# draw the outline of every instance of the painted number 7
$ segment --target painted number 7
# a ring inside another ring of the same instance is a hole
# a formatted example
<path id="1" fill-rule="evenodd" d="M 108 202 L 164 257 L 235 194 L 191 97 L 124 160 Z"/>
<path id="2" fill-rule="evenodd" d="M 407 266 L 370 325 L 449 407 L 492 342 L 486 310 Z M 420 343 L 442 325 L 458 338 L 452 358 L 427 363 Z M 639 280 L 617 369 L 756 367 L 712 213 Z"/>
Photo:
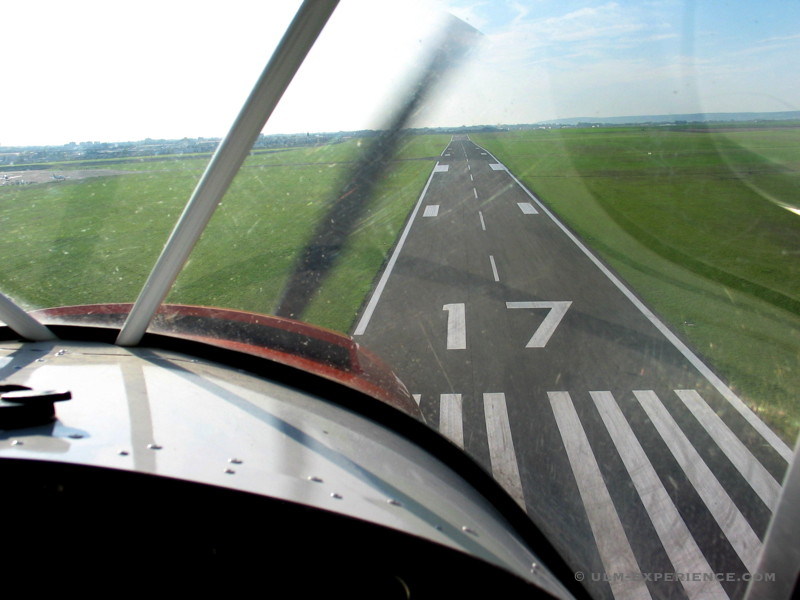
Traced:
<path id="1" fill-rule="evenodd" d="M 549 312 L 526 345 L 526 348 L 543 348 L 547 343 L 573 302 L 569 301 L 523 301 L 521 302 L 506 302 L 507 309 L 549 309 Z"/>

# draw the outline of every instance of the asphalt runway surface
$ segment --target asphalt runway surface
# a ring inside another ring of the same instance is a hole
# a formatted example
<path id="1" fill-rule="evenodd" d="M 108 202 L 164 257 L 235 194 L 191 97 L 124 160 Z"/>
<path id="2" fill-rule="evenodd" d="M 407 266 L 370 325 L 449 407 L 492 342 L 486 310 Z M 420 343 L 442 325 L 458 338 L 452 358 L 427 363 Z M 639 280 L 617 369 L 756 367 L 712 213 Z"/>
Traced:
<path id="1" fill-rule="evenodd" d="M 488 151 L 457 135 L 441 155 L 353 332 L 355 339 L 386 359 L 419 402 L 425 420 L 488 469 L 562 552 L 595 597 L 603 598 L 738 598 L 745 592 L 747 573 L 753 571 L 791 452 L 643 302 Z"/>

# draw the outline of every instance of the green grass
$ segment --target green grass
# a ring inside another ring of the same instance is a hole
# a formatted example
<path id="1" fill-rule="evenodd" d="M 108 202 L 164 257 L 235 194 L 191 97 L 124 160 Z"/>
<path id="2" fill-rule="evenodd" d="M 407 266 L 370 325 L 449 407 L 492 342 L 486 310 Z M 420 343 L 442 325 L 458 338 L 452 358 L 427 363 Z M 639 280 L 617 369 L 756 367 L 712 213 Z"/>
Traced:
<path id="1" fill-rule="evenodd" d="M 471 137 L 494 153 L 627 281 L 629 285 L 696 349 L 745 401 L 792 445 L 800 427 L 800 360 L 800 217 L 780 206 L 796 205 L 800 190 L 800 129 L 788 129 L 698 133 L 657 128 L 620 128 L 516 132 Z"/>
<path id="2" fill-rule="evenodd" d="M 0 238 L 0 290 L 29 307 L 87 303 L 133 301 L 204 169 L 204 159 L 171 160 L 135 163 L 136 173 L 24 186 L 0 187 L 0 226 L 5 235 Z M 252 155 L 248 157 L 178 279 L 167 301 L 211 305 L 270 313 L 297 254 L 353 163 L 369 148 L 370 140 L 352 140 L 339 144 Z M 311 305 L 305 319 L 330 328 L 347 331 L 430 172 L 449 136 L 419 136 L 408 139 L 377 188 L 363 221 L 344 249 L 340 262 Z"/>

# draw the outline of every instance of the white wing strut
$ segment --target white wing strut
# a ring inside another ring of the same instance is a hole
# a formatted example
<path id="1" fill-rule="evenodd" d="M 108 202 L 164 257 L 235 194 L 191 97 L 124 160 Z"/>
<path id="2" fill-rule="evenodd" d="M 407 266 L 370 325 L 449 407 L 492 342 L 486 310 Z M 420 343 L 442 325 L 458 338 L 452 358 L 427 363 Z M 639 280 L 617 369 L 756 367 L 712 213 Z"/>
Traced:
<path id="1" fill-rule="evenodd" d="M 338 0 L 305 0 L 293 20 L 258 80 L 229 132 L 218 148 L 187 204 L 116 340 L 119 345 L 130 346 L 138 344 L 158 308 L 163 301 L 232 180 L 247 156 L 260 132 L 338 3 Z"/>
<path id="2" fill-rule="evenodd" d="M 49 329 L 31 316 L 24 310 L 7 297 L 0 293 L 0 321 L 4 322 L 14 331 L 21 336 L 29 340 L 36 341 L 45 341 L 56 340 L 57 338 Z"/>

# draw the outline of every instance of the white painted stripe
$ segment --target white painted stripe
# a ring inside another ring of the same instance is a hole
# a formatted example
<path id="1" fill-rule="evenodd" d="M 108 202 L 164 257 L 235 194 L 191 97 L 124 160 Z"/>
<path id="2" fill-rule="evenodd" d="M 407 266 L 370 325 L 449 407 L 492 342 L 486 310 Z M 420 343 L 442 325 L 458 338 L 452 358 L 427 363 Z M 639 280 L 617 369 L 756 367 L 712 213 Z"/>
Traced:
<path id="1" fill-rule="evenodd" d="M 434 167 L 434 173 L 443 172 L 448 172 L 449 170 L 449 165 L 446 164 L 442 165 L 438 164 Z"/>
<path id="2" fill-rule="evenodd" d="M 614 577 L 609 581 L 613 596 L 617 599 L 645 599 L 651 597 L 643 579 L 637 577 L 641 572 L 617 512 L 601 474 L 597 461 L 568 392 L 547 392 L 557 424 L 597 546 L 604 569 L 607 574 L 622 574 L 622 581 Z"/>
<path id="3" fill-rule="evenodd" d="M 447 349 L 466 349 L 466 336 L 465 307 L 464 303 L 448 304 L 443 306 L 443 310 L 448 311 L 447 338 Z"/>
<path id="4" fill-rule="evenodd" d="M 506 170 L 506 167 L 502 164 L 497 163 L 493 163 L 489 165 L 492 170 L 497 171 L 501 171 Z"/>
<path id="5" fill-rule="evenodd" d="M 476 188 L 473 187 L 474 198 L 475 197 L 477 200 L 478 196 Z"/>
<path id="6" fill-rule="evenodd" d="M 439 205 L 427 205 L 424 210 L 423 217 L 434 217 L 438 216 Z"/>
<path id="7" fill-rule="evenodd" d="M 440 394 L 440 407 L 439 432 L 463 449 L 464 445 L 462 416 L 463 412 L 462 407 L 462 398 L 461 394 Z"/>
<path id="8" fill-rule="evenodd" d="M 420 406 L 421 400 L 421 394 L 412 394 L 412 396 L 414 399 L 417 405 Z"/>
<path id="9" fill-rule="evenodd" d="M 437 164 L 429 177 L 427 182 L 409 219 L 376 287 L 353 334 L 354 335 L 363 335 L 373 314 L 378 302 L 401 251 L 420 206 L 424 199 L 436 169 Z"/>
<path id="10" fill-rule="evenodd" d="M 480 219 L 482 230 L 485 231 L 486 229 L 484 218 L 481 211 L 478 211 L 478 212 Z"/>
<path id="11" fill-rule="evenodd" d="M 505 393 L 484 393 L 483 395 L 488 444 L 493 475 L 495 479 L 524 510 L 525 506 L 524 495 L 511 433 L 505 397 Z"/>
<path id="12" fill-rule="evenodd" d="M 481 152 L 481 155 L 485 155 L 484 156 L 488 154 L 485 152 Z"/>
<path id="13" fill-rule="evenodd" d="M 691 573 L 710 574 L 714 573 L 691 534 L 651 464 L 639 442 L 610 392 L 597 391 L 590 394 L 649 516 L 676 573 Z M 727 595 L 717 580 L 697 581 L 686 578 L 681 583 L 690 599 L 704 600 L 710 598 L 728 599 Z"/>
<path id="14" fill-rule="evenodd" d="M 518 206 L 524 214 L 538 214 L 538 212 L 534 206 L 530 203 L 517 203 Z"/>
<path id="15" fill-rule="evenodd" d="M 761 545 L 759 538 L 686 436 L 652 390 L 632 392 L 646 412 L 652 423 L 691 483 L 749 572 L 755 572 Z"/>
<path id="16" fill-rule="evenodd" d="M 745 405 L 721 379 L 715 374 L 651 311 L 568 229 L 515 177 L 513 173 L 508 171 L 510 176 L 539 207 L 578 247 L 644 315 L 679 351 L 762 436 L 786 461 L 790 462 L 793 455 L 792 451 L 750 408 Z"/>
<path id="17" fill-rule="evenodd" d="M 472 174 L 470 172 L 469 176 L 470 174 L 470 180 L 473 181 L 474 181 L 474 178 Z"/>
<path id="18" fill-rule="evenodd" d="M 489 257 L 493 274 L 495 282 L 499 282 L 499 277 L 495 261 L 492 255 L 489 256 Z"/>
<path id="19" fill-rule="evenodd" d="M 750 485 L 759 497 L 771 511 L 776 507 L 781 489 L 780 483 L 776 481 L 770 473 L 753 455 L 742 442 L 728 427 L 695 390 L 674 390 L 684 404 L 713 439 L 725 455 Z"/>

